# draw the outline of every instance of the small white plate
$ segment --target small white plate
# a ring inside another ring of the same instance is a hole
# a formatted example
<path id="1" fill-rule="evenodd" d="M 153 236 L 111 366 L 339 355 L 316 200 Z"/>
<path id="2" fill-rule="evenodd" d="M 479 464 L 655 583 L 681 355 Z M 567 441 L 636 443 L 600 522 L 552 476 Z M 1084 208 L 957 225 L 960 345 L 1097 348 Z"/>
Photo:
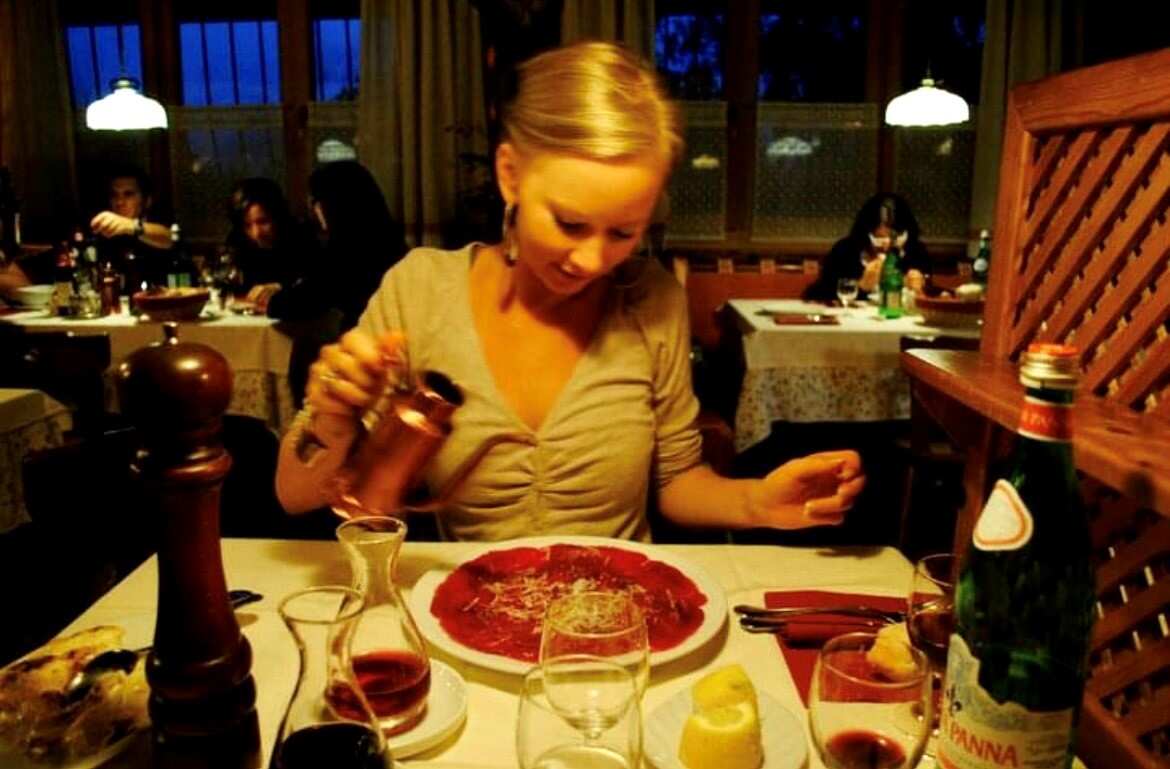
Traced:
<path id="1" fill-rule="evenodd" d="M 799 769 L 804 766 L 807 755 L 807 741 L 803 723 L 794 715 L 765 693 L 757 692 L 760 715 L 764 760 L 760 769 Z M 646 759 L 658 769 L 686 769 L 677 756 L 684 724 L 693 710 L 691 692 L 687 688 L 656 708 L 646 720 L 644 734 L 644 754 Z"/>
<path id="2" fill-rule="evenodd" d="M 467 711 L 467 695 L 466 684 L 458 672 L 443 662 L 431 658 L 431 679 L 426 712 L 420 722 L 406 732 L 387 738 L 387 744 L 394 758 L 399 759 L 420 753 L 439 744 L 463 724 Z"/>

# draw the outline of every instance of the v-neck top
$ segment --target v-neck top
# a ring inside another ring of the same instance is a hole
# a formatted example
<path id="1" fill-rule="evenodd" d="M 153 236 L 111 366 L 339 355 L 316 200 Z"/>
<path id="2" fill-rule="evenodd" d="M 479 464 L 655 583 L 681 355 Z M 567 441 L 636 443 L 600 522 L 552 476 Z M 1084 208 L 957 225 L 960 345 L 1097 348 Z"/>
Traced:
<path id="1" fill-rule="evenodd" d="M 618 289 L 601 316 L 595 334 L 538 430 L 526 424 L 501 394 L 486 361 L 472 315 L 469 287 L 471 265 L 478 243 L 459 250 L 414 249 L 387 273 L 359 321 L 359 327 L 376 336 L 395 329 L 406 334 L 406 363 L 411 373 L 429 369 L 444 373 L 461 388 L 466 402 L 453 414 L 452 433 L 426 471 L 426 481 L 432 492 L 443 490 L 460 465 L 487 440 L 508 437 L 491 448 L 438 514 L 440 533 L 451 539 L 491 541 L 543 534 L 590 535 L 649 540 L 646 504 L 652 478 L 659 489 L 701 461 L 701 439 L 695 422 L 700 407 L 692 391 L 689 353 L 690 341 L 685 294 L 672 275 L 653 261 L 633 288 Z"/>

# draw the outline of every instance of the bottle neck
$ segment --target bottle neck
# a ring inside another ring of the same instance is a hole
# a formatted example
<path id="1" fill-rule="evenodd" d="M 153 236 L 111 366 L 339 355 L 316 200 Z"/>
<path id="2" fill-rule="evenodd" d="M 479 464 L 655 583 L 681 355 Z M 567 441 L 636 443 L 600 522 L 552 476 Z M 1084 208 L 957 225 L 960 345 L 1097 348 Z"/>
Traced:
<path id="1" fill-rule="evenodd" d="M 1028 386 L 1026 390 L 1017 433 L 1022 437 L 1036 443 L 1062 445 L 1069 446 L 1072 441 L 1072 423 L 1075 394 L 1074 390 L 1053 389 Z"/>

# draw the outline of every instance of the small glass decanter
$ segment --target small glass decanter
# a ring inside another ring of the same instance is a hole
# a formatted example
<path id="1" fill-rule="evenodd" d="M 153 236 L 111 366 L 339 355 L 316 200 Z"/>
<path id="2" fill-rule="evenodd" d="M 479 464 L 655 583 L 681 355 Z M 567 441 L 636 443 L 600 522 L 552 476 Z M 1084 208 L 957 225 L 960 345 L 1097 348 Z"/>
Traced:
<path id="1" fill-rule="evenodd" d="M 387 516 L 368 516 L 348 520 L 338 527 L 337 534 L 349 557 L 352 571 L 352 587 L 364 597 L 366 609 L 350 631 L 353 667 L 357 682 L 386 735 L 398 734 L 414 727 L 425 713 L 430 685 L 430 663 L 423 640 L 411 615 L 395 585 L 397 559 L 408 528 L 402 520 Z M 335 699 L 332 706 L 344 712 L 346 705 L 342 699 Z"/>
<path id="2" fill-rule="evenodd" d="M 352 628 L 364 613 L 365 604 L 360 592 L 343 586 L 323 586 L 298 591 L 284 598 L 278 611 L 296 641 L 300 663 L 299 673 L 290 701 L 280 725 L 269 769 L 317 769 L 326 766 L 336 769 L 393 769 L 393 762 L 377 720 L 367 701 L 359 692 L 351 663 L 349 642 Z M 348 693 L 345 709 L 333 706 L 333 692 L 344 691 Z"/>

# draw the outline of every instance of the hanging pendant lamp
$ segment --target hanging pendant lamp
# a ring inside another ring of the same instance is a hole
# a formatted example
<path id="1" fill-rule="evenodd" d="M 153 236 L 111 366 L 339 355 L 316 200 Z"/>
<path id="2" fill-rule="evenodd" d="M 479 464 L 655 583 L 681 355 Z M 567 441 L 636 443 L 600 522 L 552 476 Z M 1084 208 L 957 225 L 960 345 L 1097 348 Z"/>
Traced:
<path id="1" fill-rule="evenodd" d="M 892 99 L 886 107 L 885 122 L 890 125 L 911 127 L 942 126 L 966 122 L 970 116 L 969 106 L 961 96 L 937 87 L 929 75 L 923 79 L 920 87 Z"/>
<path id="2" fill-rule="evenodd" d="M 138 89 L 138 82 L 131 78 L 122 76 L 111 82 L 113 92 L 95 101 L 88 106 L 86 112 L 86 123 L 88 128 L 95 130 L 142 130 L 154 128 L 167 128 L 168 122 L 166 111 L 159 102 L 142 94 Z"/>

